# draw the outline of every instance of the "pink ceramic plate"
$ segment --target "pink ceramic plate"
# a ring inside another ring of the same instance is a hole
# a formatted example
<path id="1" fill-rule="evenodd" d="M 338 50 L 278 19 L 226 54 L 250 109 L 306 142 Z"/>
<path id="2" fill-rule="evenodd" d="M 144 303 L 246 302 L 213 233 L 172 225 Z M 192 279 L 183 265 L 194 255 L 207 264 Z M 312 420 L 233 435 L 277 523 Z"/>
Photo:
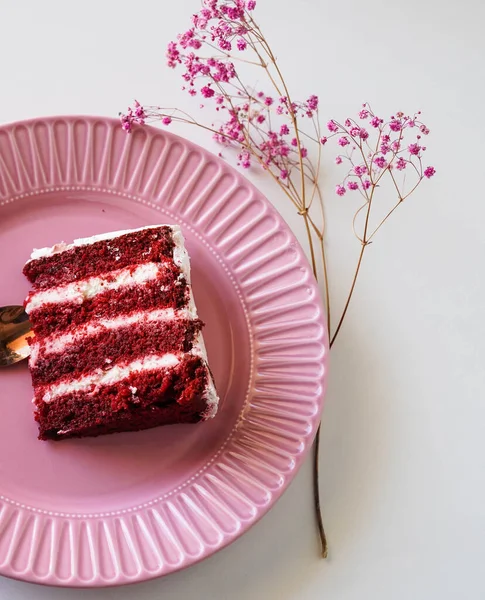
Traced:
<path id="1" fill-rule="evenodd" d="M 205 340 L 223 406 L 215 419 L 200 425 L 172 426 L 143 432 L 56 443 L 39 442 L 32 415 L 30 379 L 25 362 L 0 371 L 0 574 L 34 582 L 67 586 L 103 586 L 139 581 L 181 569 L 212 554 L 242 534 L 270 508 L 291 480 L 311 444 L 319 419 L 326 377 L 327 339 L 319 294 L 303 252 L 286 225 L 264 197 L 236 171 L 203 149 L 164 131 L 143 127 L 126 136 L 115 119 L 64 117 L 28 121 L 0 128 L 0 305 L 21 303 L 29 288 L 20 271 L 33 248 L 104 232 L 166 222 L 181 223 L 192 259 L 194 292 L 201 316 L 206 323 Z"/>

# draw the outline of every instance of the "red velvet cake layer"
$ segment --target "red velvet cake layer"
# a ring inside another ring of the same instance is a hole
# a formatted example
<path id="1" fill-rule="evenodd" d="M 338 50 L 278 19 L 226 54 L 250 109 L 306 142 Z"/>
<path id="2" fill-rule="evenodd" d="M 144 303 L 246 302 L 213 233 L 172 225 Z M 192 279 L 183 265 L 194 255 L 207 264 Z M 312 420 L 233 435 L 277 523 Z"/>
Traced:
<path id="1" fill-rule="evenodd" d="M 198 357 L 189 356 L 172 369 L 130 374 L 129 378 L 112 385 L 88 392 L 76 392 L 60 397 L 49 403 L 42 402 L 38 398 L 36 418 L 39 424 L 39 437 L 44 440 L 49 439 L 56 440 L 71 437 L 94 436 L 112 432 L 131 431 L 155 427 L 162 424 L 183 423 L 195 423 L 202 419 L 206 410 L 206 402 L 203 396 L 207 384 L 208 372 L 202 360 Z"/>
<path id="2" fill-rule="evenodd" d="M 202 322 L 198 319 L 191 320 L 181 319 L 140 323 L 111 330 L 105 329 L 96 335 L 84 336 L 76 343 L 67 347 L 60 353 L 48 353 L 48 349 L 41 347 L 36 361 L 31 367 L 31 374 L 34 385 L 44 385 L 68 378 L 75 379 L 102 367 L 106 368 L 118 362 L 130 362 L 144 355 L 170 353 L 188 352 L 191 348 L 195 338 L 202 328 Z"/>
<path id="3" fill-rule="evenodd" d="M 29 317 L 38 339 L 56 333 L 62 333 L 93 319 L 105 319 L 140 311 L 161 308 L 171 308 L 176 309 L 184 307 L 188 300 L 188 288 L 183 277 L 176 285 L 172 284 L 180 272 L 178 268 L 174 266 L 166 272 L 162 272 L 159 278 L 147 282 L 143 284 L 106 291 L 86 300 L 81 304 L 74 302 L 67 302 L 44 305 L 30 313 Z"/>
<path id="4" fill-rule="evenodd" d="M 167 258 L 172 258 L 174 245 L 170 227 L 163 227 L 146 229 L 125 234 L 110 240 L 104 240 L 81 246 L 77 246 L 68 250 L 28 262 L 23 269 L 23 273 L 33 285 L 35 290 L 43 289 L 69 283 L 92 276 L 101 274 L 114 269 L 120 269 L 131 265 L 152 262 L 160 262 Z"/>

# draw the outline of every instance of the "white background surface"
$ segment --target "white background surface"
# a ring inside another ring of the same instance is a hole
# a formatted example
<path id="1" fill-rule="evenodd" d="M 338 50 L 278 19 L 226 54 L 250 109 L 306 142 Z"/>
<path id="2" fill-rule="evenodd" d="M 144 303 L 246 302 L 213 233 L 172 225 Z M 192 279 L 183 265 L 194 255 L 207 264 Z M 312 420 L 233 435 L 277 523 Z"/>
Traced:
<path id="1" fill-rule="evenodd" d="M 478 0 L 407 0 L 340 0 L 259 0 L 256 14 L 279 59 L 294 95 L 320 94 L 324 120 L 352 115 L 365 100 L 381 114 L 421 109 L 432 133 L 428 141 L 428 157 L 438 172 L 385 227 L 369 250 L 353 303 L 340 338 L 332 352 L 331 377 L 323 419 L 321 462 L 322 497 L 331 558 L 320 561 L 312 511 L 310 465 L 308 461 L 276 507 L 242 539 L 208 560 L 184 572 L 131 588 L 91 591 L 49 589 L 0 579 L 0 599 L 127 599 L 334 600 L 485 599 L 485 464 L 484 323 L 485 202 L 483 165 L 484 117 L 485 4 Z M 116 115 L 137 97 L 141 102 L 197 108 L 180 90 L 179 74 L 164 67 L 165 44 L 187 26 L 198 0 L 78 1 L 46 0 L 0 1 L 0 122 L 60 113 Z M 329 242 L 334 299 L 343 299 L 359 247 L 349 233 L 347 199 L 337 200 L 331 192 L 338 174 L 331 166 L 327 184 L 332 220 Z M 271 184 L 256 176 L 256 183 L 268 194 L 303 240 L 299 219 Z M 207 142 L 206 135 L 188 128 L 178 132 L 200 143 Z"/>

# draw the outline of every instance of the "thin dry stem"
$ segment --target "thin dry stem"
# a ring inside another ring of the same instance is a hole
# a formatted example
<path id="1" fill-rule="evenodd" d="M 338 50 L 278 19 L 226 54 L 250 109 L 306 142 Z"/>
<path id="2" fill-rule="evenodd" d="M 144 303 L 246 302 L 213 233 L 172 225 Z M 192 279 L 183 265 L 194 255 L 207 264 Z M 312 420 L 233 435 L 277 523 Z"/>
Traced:
<path id="1" fill-rule="evenodd" d="M 311 259 L 312 269 L 315 279 L 318 279 L 318 273 L 315 254 L 313 241 L 313 237 L 311 232 L 310 227 L 308 215 L 308 209 L 303 209 L 300 213 L 303 217 L 307 234 L 309 244 Z"/>
<path id="2" fill-rule="evenodd" d="M 374 192 L 376 188 L 373 187 L 368 202 L 363 236 L 362 239 L 361 248 L 349 293 L 336 329 L 331 338 L 330 343 L 330 347 L 331 349 L 339 333 L 348 310 L 358 278 L 365 250 L 369 243 L 367 239 L 367 234 Z"/>
<path id="3" fill-rule="evenodd" d="M 328 545 L 324 527 L 320 500 L 319 481 L 319 459 L 320 441 L 321 425 L 319 425 L 316 434 L 313 449 L 313 493 L 315 509 L 317 520 L 318 531 L 321 544 L 321 555 L 325 560 L 328 556 Z"/>

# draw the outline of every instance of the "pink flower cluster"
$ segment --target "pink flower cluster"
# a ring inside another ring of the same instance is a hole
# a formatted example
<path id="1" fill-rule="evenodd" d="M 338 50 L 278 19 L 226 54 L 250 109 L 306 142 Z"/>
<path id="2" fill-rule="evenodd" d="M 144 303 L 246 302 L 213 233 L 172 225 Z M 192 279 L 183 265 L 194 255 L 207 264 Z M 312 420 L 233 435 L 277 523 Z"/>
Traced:
<path id="1" fill-rule="evenodd" d="M 210 105 L 221 118 L 211 126 L 216 141 L 223 145 L 238 148 L 238 165 L 246 169 L 256 162 L 266 169 L 283 185 L 290 188 L 293 169 L 302 171 L 311 179 L 316 171 L 309 158 L 305 142 L 310 139 L 321 147 L 335 136 L 339 149 L 335 164 L 348 163 L 348 171 L 344 179 L 336 188 L 336 193 L 341 197 L 349 191 L 357 191 L 367 198 L 385 174 L 390 174 L 396 184 L 396 174 L 410 171 L 420 179 L 433 177 L 436 171 L 433 166 L 423 166 L 422 161 L 426 148 L 422 139 L 429 134 L 429 129 L 420 119 L 420 112 L 410 117 L 400 111 L 386 120 L 375 114 L 367 103 L 362 106 L 355 118 L 347 118 L 342 124 L 334 120 L 327 121 L 327 135 L 321 135 L 318 119 L 319 98 L 312 94 L 302 103 L 280 93 L 287 86 L 274 83 L 275 95 L 248 88 L 243 82 L 235 66 L 238 53 L 253 53 L 250 62 L 266 70 L 275 57 L 270 53 L 264 54 L 260 30 L 253 19 L 254 0 L 202 0 L 202 7 L 192 18 L 191 26 L 168 45 L 166 55 L 169 67 L 182 67 L 183 89 L 193 96 L 200 96 L 204 102 L 201 107 Z M 136 103 L 120 116 L 123 129 L 130 133 L 136 123 L 142 125 L 149 119 L 157 119 L 164 125 L 169 125 L 174 120 L 198 124 L 196 120 L 179 111 L 164 112 L 160 109 L 146 108 Z M 312 125 L 315 135 L 309 135 L 301 126 L 303 118 Z"/>
<path id="2" fill-rule="evenodd" d="M 330 137 L 337 137 L 337 143 L 345 152 L 337 155 L 335 162 L 341 165 L 345 160 L 349 165 L 349 170 L 343 182 L 336 186 L 336 195 L 344 196 L 347 191 L 359 191 L 365 196 L 371 187 L 376 186 L 386 172 L 401 171 L 411 168 L 420 182 L 424 178 L 431 178 L 436 172 L 434 167 L 428 166 L 423 169 L 422 160 L 426 147 L 422 142 L 423 136 L 427 136 L 430 132 L 428 128 L 420 119 L 420 111 L 411 117 L 399 112 L 386 121 L 374 114 L 367 102 L 358 113 L 358 120 L 351 118 L 346 119 L 343 125 L 333 119 L 326 124 Z M 414 137 L 409 143 L 404 139 L 410 135 Z"/>
<path id="3" fill-rule="evenodd" d="M 131 133 L 134 124 L 144 125 L 147 119 L 147 115 L 144 108 L 140 104 L 136 99 L 133 107 L 129 107 L 126 114 L 120 114 L 120 118 L 123 130 L 128 133 Z"/>
<path id="4" fill-rule="evenodd" d="M 230 52 L 245 52 L 249 49 L 256 50 L 257 36 L 251 14 L 256 5 L 255 0 L 203 0 L 202 9 L 192 17 L 191 27 L 168 45 L 166 56 L 169 67 L 183 66 L 183 89 L 193 96 L 199 95 L 214 104 L 216 112 L 227 115 L 221 122 L 213 125 L 216 140 L 224 145 L 235 144 L 240 146 L 239 165 L 247 169 L 255 156 L 264 168 L 273 168 L 277 176 L 284 180 L 288 179 L 292 168 L 307 156 L 307 150 L 295 137 L 294 125 L 297 117 L 312 119 L 317 115 L 319 100 L 315 94 L 303 102 L 290 101 L 286 96 L 274 97 L 257 90 L 250 90 L 242 84 L 237 72 L 234 59 Z M 125 118 L 125 123 L 132 123 L 133 115 L 129 113 Z M 249 156 L 245 154 L 249 145 L 253 150 Z M 208 49 L 209 57 L 203 56 L 203 49 Z M 289 139 L 290 127 L 293 131 L 293 138 Z"/>
<path id="5" fill-rule="evenodd" d="M 227 60 L 227 53 L 233 50 L 234 46 L 240 51 L 246 50 L 248 42 L 245 36 L 251 28 L 250 19 L 250 13 L 256 6 L 255 0 L 204 0 L 201 10 L 192 17 L 192 26 L 185 32 L 177 36 L 177 41 L 169 43 L 166 53 L 167 62 L 168 66 L 173 68 L 180 64 L 186 68 L 182 78 L 189 84 L 188 92 L 196 95 L 195 82 L 198 77 L 207 77 L 216 82 L 227 83 L 236 77 L 234 66 L 232 62 Z M 215 47 L 222 51 L 223 58 L 205 58 L 198 55 L 194 52 L 204 47 Z"/>
<path id="6" fill-rule="evenodd" d="M 275 168 L 277 176 L 284 180 L 288 179 L 292 169 L 300 163 L 300 158 L 305 159 L 308 155 L 308 150 L 295 136 L 295 131 L 293 125 L 293 118 L 304 117 L 313 118 L 318 108 L 318 97 L 312 94 L 306 102 L 293 102 L 290 106 L 286 97 L 275 99 L 260 92 L 251 92 L 247 95 L 239 93 L 241 100 L 238 104 L 232 100 L 229 105 L 227 99 L 223 94 L 216 97 L 217 111 L 226 111 L 228 118 L 217 127 L 217 132 L 213 137 L 220 143 L 226 145 L 233 143 L 245 146 L 252 145 L 255 155 L 264 168 Z M 251 164 L 251 159 L 239 160 L 240 165 L 247 169 Z M 289 123 L 283 122 L 273 129 L 278 119 L 289 119 Z M 254 137 L 258 140 L 255 144 Z"/>
<path id="7" fill-rule="evenodd" d="M 260 92 L 256 95 L 258 102 L 252 107 L 248 101 L 233 105 L 228 111 L 229 119 L 219 126 L 218 130 L 214 137 L 220 144 L 227 145 L 234 143 L 240 144 L 243 149 L 239 156 L 238 164 L 244 168 L 251 167 L 252 158 L 256 157 L 259 163 L 266 169 L 273 168 L 280 179 L 287 180 L 292 169 L 299 164 L 300 156 L 304 159 L 308 154 L 307 148 L 300 144 L 300 149 L 298 153 L 298 140 L 292 136 L 292 131 L 286 123 L 281 124 L 276 131 L 264 127 L 270 120 L 270 108 L 275 101 Z M 251 131 L 259 136 L 258 143 L 252 145 L 253 157 L 244 149 L 251 143 L 248 139 L 248 127 L 251 127 Z M 282 103 L 278 101 L 278 107 Z"/>

